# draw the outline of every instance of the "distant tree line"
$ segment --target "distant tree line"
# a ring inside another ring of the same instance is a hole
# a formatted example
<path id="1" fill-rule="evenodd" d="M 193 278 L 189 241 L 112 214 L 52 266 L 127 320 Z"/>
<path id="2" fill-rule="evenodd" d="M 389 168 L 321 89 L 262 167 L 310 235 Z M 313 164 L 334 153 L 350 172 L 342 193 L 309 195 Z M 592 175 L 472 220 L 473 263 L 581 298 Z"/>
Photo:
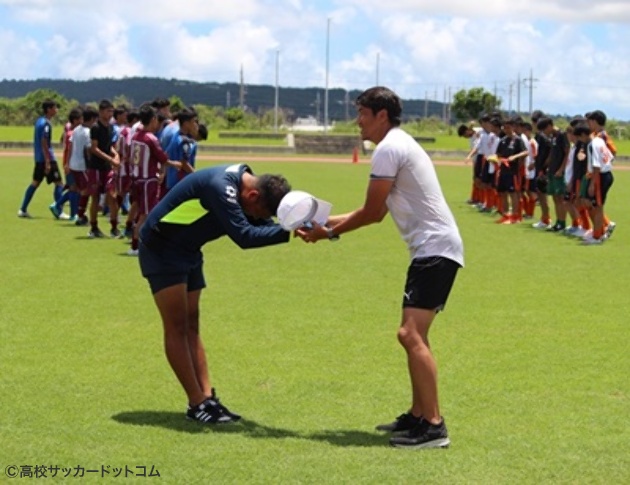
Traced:
<path id="1" fill-rule="evenodd" d="M 219 114 L 231 113 L 228 118 L 241 118 L 233 123 L 253 124 L 255 126 L 273 124 L 275 112 L 275 87 L 268 85 L 240 85 L 236 83 L 205 83 L 144 77 L 118 79 L 94 79 L 85 81 L 44 79 L 30 81 L 18 80 L 0 80 L 0 99 L 3 109 L 0 115 L 0 124 L 30 124 L 33 113 L 25 109 L 42 90 L 55 93 L 60 101 L 65 99 L 71 104 L 84 104 L 97 102 L 104 98 L 125 103 L 130 106 L 137 106 L 156 97 L 163 97 L 179 100 L 185 105 L 204 106 Z M 298 118 L 312 117 L 323 124 L 325 112 L 325 93 L 323 88 L 301 88 L 279 87 L 279 110 L 283 122 L 292 123 Z M 328 122 L 352 121 L 355 117 L 354 101 L 361 91 L 335 88 L 328 91 Z M 403 100 L 405 120 L 433 117 L 444 118 L 446 113 L 444 103 L 431 100 Z M 15 112 L 10 116 L 5 116 L 5 111 L 11 111 L 19 105 L 20 116 Z"/>

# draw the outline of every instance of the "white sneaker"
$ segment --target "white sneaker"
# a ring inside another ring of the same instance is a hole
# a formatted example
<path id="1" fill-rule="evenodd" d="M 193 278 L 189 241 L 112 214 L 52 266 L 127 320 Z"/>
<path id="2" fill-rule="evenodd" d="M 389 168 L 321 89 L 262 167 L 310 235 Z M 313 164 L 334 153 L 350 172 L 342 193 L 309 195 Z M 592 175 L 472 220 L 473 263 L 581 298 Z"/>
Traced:
<path id="1" fill-rule="evenodd" d="M 26 211 L 22 211 L 21 209 L 19 210 L 18 211 L 17 216 L 20 218 L 27 218 L 29 219 L 33 217 Z"/>
<path id="2" fill-rule="evenodd" d="M 609 239 L 612 235 L 612 234 L 616 227 L 616 223 L 612 221 L 611 220 L 607 228 L 606 229 L 606 235 Z"/>
<path id="3" fill-rule="evenodd" d="M 578 231 L 579 227 L 569 226 L 571 227 L 568 227 L 563 230 L 563 234 L 567 236 L 573 236 Z"/>
<path id="4" fill-rule="evenodd" d="M 70 220 L 70 216 L 67 214 L 62 212 L 62 213 L 59 214 L 59 219 L 62 220 Z"/>
<path id="5" fill-rule="evenodd" d="M 544 223 L 543 221 L 539 221 L 539 222 L 532 224 L 532 227 L 536 229 L 545 229 L 545 230 L 553 226 L 550 224 Z"/>
<path id="6" fill-rule="evenodd" d="M 592 229 L 586 230 L 582 237 L 582 239 L 592 239 L 593 237 L 593 233 Z"/>
<path id="7" fill-rule="evenodd" d="M 598 239 L 595 239 L 592 235 L 589 237 L 587 237 L 583 239 L 583 244 L 586 245 L 599 245 L 603 243 L 604 242 L 604 238 L 603 237 Z"/>
<path id="8" fill-rule="evenodd" d="M 581 227 L 579 227 L 570 235 L 577 238 L 582 238 L 586 235 L 587 231 L 587 230 Z"/>
<path id="9" fill-rule="evenodd" d="M 137 249 L 130 249 L 127 251 L 127 255 L 132 256 L 138 256 L 139 252 L 139 250 Z"/>

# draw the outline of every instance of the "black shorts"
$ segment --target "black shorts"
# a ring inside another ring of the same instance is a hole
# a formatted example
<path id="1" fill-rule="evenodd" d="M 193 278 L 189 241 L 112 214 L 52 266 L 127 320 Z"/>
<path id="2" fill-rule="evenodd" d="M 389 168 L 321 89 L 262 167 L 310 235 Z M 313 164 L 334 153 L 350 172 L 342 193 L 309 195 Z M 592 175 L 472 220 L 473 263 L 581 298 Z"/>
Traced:
<path id="1" fill-rule="evenodd" d="M 473 169 L 473 175 L 474 179 L 481 179 L 482 175 L 483 157 L 483 155 L 477 155 L 474 162 Z"/>
<path id="2" fill-rule="evenodd" d="M 182 252 L 165 249 L 150 249 L 140 241 L 139 248 L 139 262 L 143 276 L 148 280 L 153 295 L 162 289 L 181 284 L 186 284 L 188 292 L 204 289 L 206 285 L 203 273 L 203 258 L 201 252 L 196 255 L 190 255 L 182 258 Z"/>
<path id="3" fill-rule="evenodd" d="M 423 258 L 416 258 L 410 264 L 407 275 L 402 306 L 423 309 L 435 310 L 437 312 L 444 308 L 456 277 L 457 272 L 461 266 L 457 263 L 447 258 L 438 256 Z"/>
<path id="4" fill-rule="evenodd" d="M 46 178 L 47 184 L 57 183 L 61 183 L 62 180 L 60 172 L 56 161 L 50 161 L 50 169 L 47 175 L 45 172 L 45 162 L 37 163 L 36 161 L 33 173 L 33 180 L 34 180 L 40 183 Z"/>
<path id="5" fill-rule="evenodd" d="M 501 166 L 499 169 L 499 173 L 497 187 L 498 192 L 505 193 L 512 193 L 516 191 L 520 191 L 520 185 L 518 171 L 513 169 L 509 167 Z"/>
<path id="6" fill-rule="evenodd" d="M 495 175 L 496 171 L 495 173 L 490 173 L 489 170 L 492 163 L 487 161 L 483 163 L 482 168 L 481 180 L 483 184 L 494 186 Z"/>

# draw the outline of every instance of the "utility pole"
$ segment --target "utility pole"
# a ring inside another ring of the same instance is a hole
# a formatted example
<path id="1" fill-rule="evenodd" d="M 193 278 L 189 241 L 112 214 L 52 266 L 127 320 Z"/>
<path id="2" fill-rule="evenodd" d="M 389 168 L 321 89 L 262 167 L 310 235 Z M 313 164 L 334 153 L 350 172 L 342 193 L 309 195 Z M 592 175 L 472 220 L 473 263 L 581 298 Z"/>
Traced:
<path id="1" fill-rule="evenodd" d="M 530 115 L 533 111 L 533 96 L 534 82 L 536 82 L 539 80 L 533 77 L 533 71 L 534 70 L 530 69 L 530 74 L 529 78 L 524 79 L 523 81 L 525 85 L 529 88 L 529 113 Z"/>
<path id="2" fill-rule="evenodd" d="M 425 119 L 428 118 L 428 99 L 429 93 L 428 95 L 428 90 L 425 90 L 425 94 L 424 113 L 424 117 Z"/>
<path id="3" fill-rule="evenodd" d="M 279 50 L 276 50 L 276 54 L 275 79 L 275 91 L 274 114 L 274 133 L 278 133 L 278 121 L 279 99 Z"/>
<path id="4" fill-rule="evenodd" d="M 326 65 L 325 88 L 324 111 L 324 132 L 326 135 L 328 128 L 328 101 L 329 71 L 329 63 L 330 41 L 330 26 L 331 20 L 329 17 L 327 20 L 326 53 Z"/>
<path id="5" fill-rule="evenodd" d="M 521 83 L 520 72 L 518 73 L 517 82 L 517 113 L 520 114 L 521 110 L 521 106 L 520 101 L 521 103 Z"/>
<path id="6" fill-rule="evenodd" d="M 244 111 L 245 107 L 245 96 L 246 92 L 244 82 L 244 78 L 243 65 L 241 65 L 240 76 L 240 86 L 239 101 L 239 105 L 240 109 Z"/>
<path id="7" fill-rule="evenodd" d="M 511 115 L 512 109 L 512 103 L 513 87 L 513 83 L 511 83 L 510 82 L 508 91 L 509 93 L 508 111 Z"/>
<path id="8" fill-rule="evenodd" d="M 377 52 L 376 57 L 376 82 L 375 86 L 379 86 L 379 79 L 380 61 L 380 52 Z"/>

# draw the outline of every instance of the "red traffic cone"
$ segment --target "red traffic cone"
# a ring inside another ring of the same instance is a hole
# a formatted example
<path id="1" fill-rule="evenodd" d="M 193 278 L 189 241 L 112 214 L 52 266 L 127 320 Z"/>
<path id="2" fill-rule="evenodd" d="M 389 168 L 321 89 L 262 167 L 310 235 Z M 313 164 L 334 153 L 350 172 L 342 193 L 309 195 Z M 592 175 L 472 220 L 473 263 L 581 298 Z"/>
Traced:
<path id="1" fill-rule="evenodd" d="M 358 163 L 359 161 L 359 155 L 358 148 L 356 147 L 354 147 L 352 157 L 352 163 Z"/>

